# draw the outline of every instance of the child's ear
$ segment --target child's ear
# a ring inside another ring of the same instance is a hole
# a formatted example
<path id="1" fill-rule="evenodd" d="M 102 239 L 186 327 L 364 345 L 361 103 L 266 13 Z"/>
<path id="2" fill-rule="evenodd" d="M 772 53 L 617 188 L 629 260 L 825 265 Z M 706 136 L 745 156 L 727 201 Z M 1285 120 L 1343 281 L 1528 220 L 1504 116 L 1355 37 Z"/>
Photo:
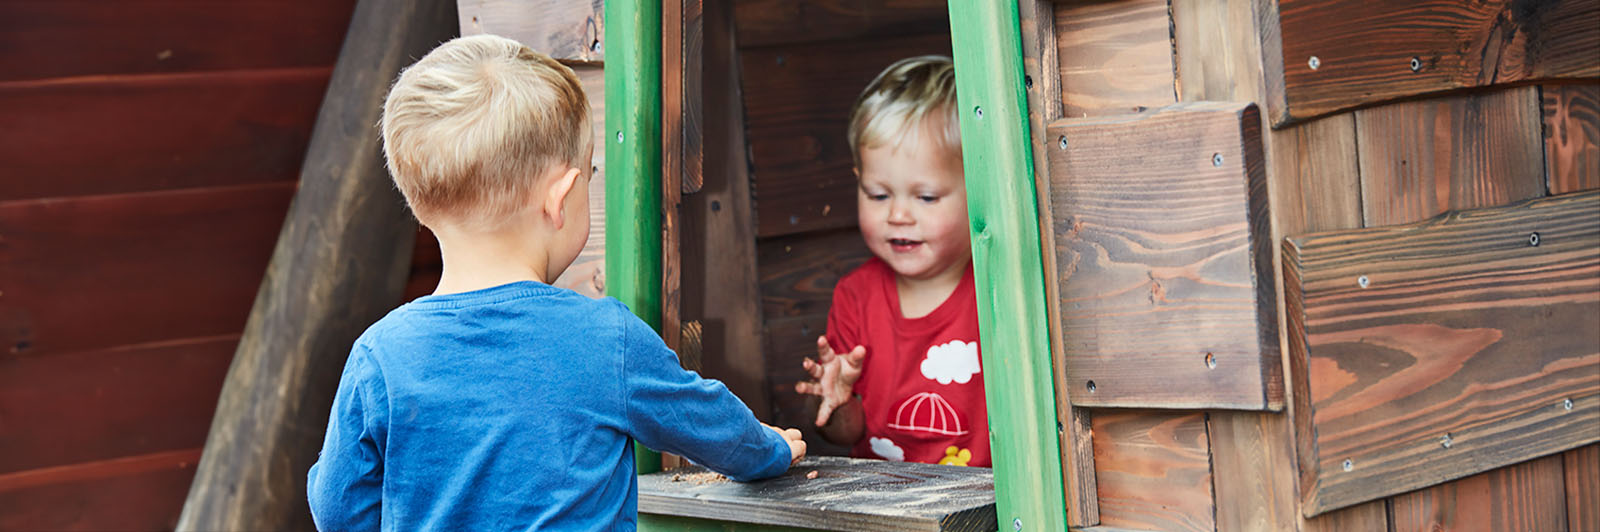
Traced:
<path id="1" fill-rule="evenodd" d="M 542 210 L 546 217 L 553 221 L 556 229 L 562 228 L 564 221 L 563 208 L 568 195 L 572 193 L 581 174 L 579 168 L 569 168 L 552 182 L 546 195 Z"/>

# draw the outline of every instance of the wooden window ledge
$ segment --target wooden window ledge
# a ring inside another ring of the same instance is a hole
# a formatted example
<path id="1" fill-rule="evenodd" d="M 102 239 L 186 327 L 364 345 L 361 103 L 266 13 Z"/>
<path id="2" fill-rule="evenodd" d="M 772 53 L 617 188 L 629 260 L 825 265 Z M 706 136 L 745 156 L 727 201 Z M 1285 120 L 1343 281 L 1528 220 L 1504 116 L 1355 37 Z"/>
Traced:
<path id="1" fill-rule="evenodd" d="M 807 458 L 780 477 L 749 483 L 736 482 L 700 467 L 688 467 L 639 476 L 639 514 L 641 530 L 770 530 L 774 525 L 794 530 L 887 531 L 995 531 L 997 526 L 992 469 L 895 462 L 824 456 Z"/>

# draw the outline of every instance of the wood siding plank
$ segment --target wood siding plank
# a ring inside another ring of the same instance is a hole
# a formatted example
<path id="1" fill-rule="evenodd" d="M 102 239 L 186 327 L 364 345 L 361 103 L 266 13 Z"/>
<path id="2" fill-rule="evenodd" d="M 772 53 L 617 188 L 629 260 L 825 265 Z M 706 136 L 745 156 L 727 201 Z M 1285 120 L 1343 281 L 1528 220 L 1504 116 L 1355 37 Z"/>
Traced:
<path id="1" fill-rule="evenodd" d="M 735 0 L 734 5 L 741 46 L 756 47 L 887 38 L 934 34 L 949 34 L 947 3 L 941 0 Z"/>
<path id="2" fill-rule="evenodd" d="M 1055 44 L 1058 48 L 1061 99 L 1065 105 L 1064 116 L 1069 118 L 1132 113 L 1176 102 L 1174 65 L 1167 0 L 1131 0 L 1119 1 L 1069 0 L 1055 3 Z"/>
<path id="3" fill-rule="evenodd" d="M 1058 145 L 1050 150 L 1053 213 L 1066 367 L 1073 405 L 1181 408 L 1281 409 L 1284 401 L 1278 339 L 1268 203 L 1259 135 L 1260 117 L 1250 104 L 1192 103 L 1135 116 L 1060 120 L 1048 129 Z"/>
<path id="4" fill-rule="evenodd" d="M 1567 521 L 1570 530 L 1577 532 L 1595 530 L 1600 530 L 1600 445 L 1591 445 L 1563 453 L 1563 460 Z"/>
<path id="5" fill-rule="evenodd" d="M 757 234 L 760 238 L 856 226 L 856 178 L 853 172 L 854 160 L 845 138 L 850 107 L 867 84 L 886 67 L 900 59 L 918 55 L 951 53 L 949 35 L 929 35 L 897 38 L 831 42 L 764 48 L 746 48 L 740 54 L 757 222 Z"/>
<path id="6" fill-rule="evenodd" d="M 1578 85 L 1547 85 L 1540 88 L 1543 114 L 1547 183 L 1549 194 L 1558 194 L 1600 188 L 1600 84 Z"/>
<path id="7" fill-rule="evenodd" d="M 1275 126 L 1366 105 L 1449 90 L 1556 79 L 1600 78 L 1600 26 L 1592 22 L 1600 17 L 1600 3 L 1589 0 L 1557 0 L 1538 2 L 1503 0 L 1468 3 L 1446 0 L 1343 3 L 1331 0 L 1280 0 L 1278 4 L 1282 30 L 1283 91 L 1270 94 L 1269 105 Z"/>
<path id="8" fill-rule="evenodd" d="M 604 61 L 605 50 L 603 0 L 564 1 L 560 0 L 456 0 L 460 35 L 493 34 L 511 38 L 563 62 L 588 63 L 600 63 Z"/>
<path id="9" fill-rule="evenodd" d="M 1209 440 L 1205 424 L 1205 414 L 1198 412 L 1167 412 L 1132 410 L 1094 410 L 1092 419 L 1101 526 L 1137 530 L 1188 531 L 1215 531 Z"/>
<path id="10" fill-rule="evenodd" d="M 31 200 L 0 203 L 0 235 L 6 239 L 0 251 L 0 343 L 15 356 L 37 356 L 183 338 L 204 337 L 238 333 L 243 328 L 296 184 L 283 183 L 51 200 Z"/>
<path id="11" fill-rule="evenodd" d="M 1589 530 L 1569 527 L 1563 497 L 1563 468 L 1561 455 L 1544 457 L 1519 466 L 1498 469 L 1429 488 L 1396 496 L 1394 500 L 1393 531 L 1398 532 L 1422 532 L 1444 530 L 1463 532 Z"/>
<path id="12" fill-rule="evenodd" d="M 758 245 L 757 263 L 761 279 L 762 313 L 768 320 L 816 314 L 826 314 L 830 308 L 833 289 L 839 279 L 872 257 L 859 231 L 852 228 L 827 232 L 761 240 Z M 808 347 L 814 351 L 814 337 Z"/>
<path id="13" fill-rule="evenodd" d="M 1291 237 L 1285 244 L 1285 271 L 1294 357 L 1305 357 L 1315 436 L 1315 455 L 1302 456 L 1302 468 L 1310 468 L 1316 484 L 1307 486 L 1307 513 L 1315 513 L 1442 482 L 1595 441 L 1590 426 L 1600 421 L 1600 375 L 1591 370 L 1600 360 L 1600 339 L 1579 333 L 1600 314 L 1600 190 L 1596 191 L 1530 201 L 1506 207 L 1460 212 L 1416 224 Z M 1562 408 L 1567 398 L 1577 403 L 1571 411 Z"/>
<path id="14" fill-rule="evenodd" d="M 325 67 L 334 63 L 350 19 L 354 1 L 244 1 L 225 4 L 190 0 L 132 0 L 110 3 L 93 0 L 5 0 L 0 2 L 0 49 L 14 52 L 0 55 L 0 81 L 69 77 L 73 76 L 314 67 Z"/>
<path id="15" fill-rule="evenodd" d="M 0 116 L 6 116 L 6 128 L 0 128 L 0 155 L 13 179 L 0 180 L 0 200 L 92 195 L 273 182 L 294 182 L 309 140 L 309 133 L 331 73 L 326 66 L 289 69 L 95 77 L 40 81 L 0 82 Z"/>
<path id="16" fill-rule="evenodd" d="M 0 509 L 0 530 L 172 530 L 177 523 L 184 495 L 188 491 L 201 450 L 194 448 L 0 476 Z"/>

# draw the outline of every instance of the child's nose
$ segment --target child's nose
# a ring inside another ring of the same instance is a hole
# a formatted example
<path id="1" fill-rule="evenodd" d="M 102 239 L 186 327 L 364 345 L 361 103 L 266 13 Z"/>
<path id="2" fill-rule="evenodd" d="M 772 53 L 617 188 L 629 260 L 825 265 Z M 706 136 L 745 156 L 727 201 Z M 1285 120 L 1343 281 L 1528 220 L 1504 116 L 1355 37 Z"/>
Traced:
<path id="1" fill-rule="evenodd" d="M 899 200 L 891 201 L 888 217 L 888 221 L 893 224 L 907 224 L 912 223 L 913 219 L 905 203 Z"/>

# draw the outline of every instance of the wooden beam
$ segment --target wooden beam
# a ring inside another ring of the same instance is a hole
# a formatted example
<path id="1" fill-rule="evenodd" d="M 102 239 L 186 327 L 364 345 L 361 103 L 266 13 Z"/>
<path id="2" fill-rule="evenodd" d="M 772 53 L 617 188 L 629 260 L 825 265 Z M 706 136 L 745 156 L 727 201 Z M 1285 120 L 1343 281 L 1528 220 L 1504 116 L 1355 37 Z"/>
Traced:
<path id="1" fill-rule="evenodd" d="M 1351 3 L 1334 0 L 1278 0 L 1282 45 L 1281 57 L 1262 57 L 1282 65 L 1282 84 L 1270 83 L 1268 106 L 1275 126 L 1372 104 L 1457 89 L 1564 79 L 1593 79 L 1600 76 L 1600 25 L 1592 23 L 1600 16 L 1600 3 L 1592 0 L 1554 0 L 1538 2 L 1503 0 L 1481 2 L 1384 0 L 1376 2 Z"/>
<path id="2" fill-rule="evenodd" d="M 454 34 L 454 2 L 435 0 L 361 0 L 327 90 L 330 96 L 321 107 L 298 189 L 223 388 L 204 453 L 178 525 L 179 530 L 225 530 L 311 528 L 305 492 L 305 473 L 315 460 L 343 363 L 356 336 L 398 302 L 408 271 L 414 227 L 384 168 L 377 127 L 385 92 L 400 69 Z"/>
<path id="3" fill-rule="evenodd" d="M 1572 85 L 1548 85 L 1540 87 L 1543 120 L 1547 187 L 1550 195 L 1600 188 L 1600 84 L 1576 84 Z"/>
<path id="4" fill-rule="evenodd" d="M 1253 104 L 1188 102 L 1139 115 L 1057 121 L 1048 131 L 1056 141 L 1050 155 L 1055 239 L 1066 354 L 1064 371 L 1071 376 L 1069 392 L 1073 405 L 1160 408 L 1282 409 L 1284 400 L 1278 340 L 1268 201 L 1260 141 L 1260 118 Z"/>
<path id="5" fill-rule="evenodd" d="M 604 63 L 606 42 L 603 0 L 457 0 L 460 31 L 462 35 L 491 34 L 512 38 L 536 50 L 567 63 Z"/>
<path id="6" fill-rule="evenodd" d="M 1586 429 L 1600 422 L 1600 377 L 1591 370 L 1600 360 L 1600 338 L 1581 334 L 1600 314 L 1600 219 L 1599 191 L 1527 201 L 1509 206 L 1453 213 L 1421 223 L 1291 237 L 1284 245 L 1293 375 L 1309 396 L 1311 411 L 1301 419 L 1300 434 L 1313 436 L 1315 444 L 1302 447 L 1301 466 L 1306 515 L 1416 489 L 1596 441 L 1600 436 Z"/>
<path id="7" fill-rule="evenodd" d="M 834 530 L 991 532 L 997 529 L 993 475 L 989 469 L 820 456 L 807 458 L 780 477 L 749 483 L 736 483 L 698 466 L 640 476 L 639 481 L 639 514 L 644 515 L 678 516 L 702 520 Z"/>
<path id="8" fill-rule="evenodd" d="M 1063 116 L 1071 118 L 1132 113 L 1176 103 L 1175 72 L 1167 0 L 1142 0 L 1104 1 L 1074 0 L 1054 3 L 1055 31 L 1054 43 L 1057 48 L 1060 97 L 1065 106 Z"/>

